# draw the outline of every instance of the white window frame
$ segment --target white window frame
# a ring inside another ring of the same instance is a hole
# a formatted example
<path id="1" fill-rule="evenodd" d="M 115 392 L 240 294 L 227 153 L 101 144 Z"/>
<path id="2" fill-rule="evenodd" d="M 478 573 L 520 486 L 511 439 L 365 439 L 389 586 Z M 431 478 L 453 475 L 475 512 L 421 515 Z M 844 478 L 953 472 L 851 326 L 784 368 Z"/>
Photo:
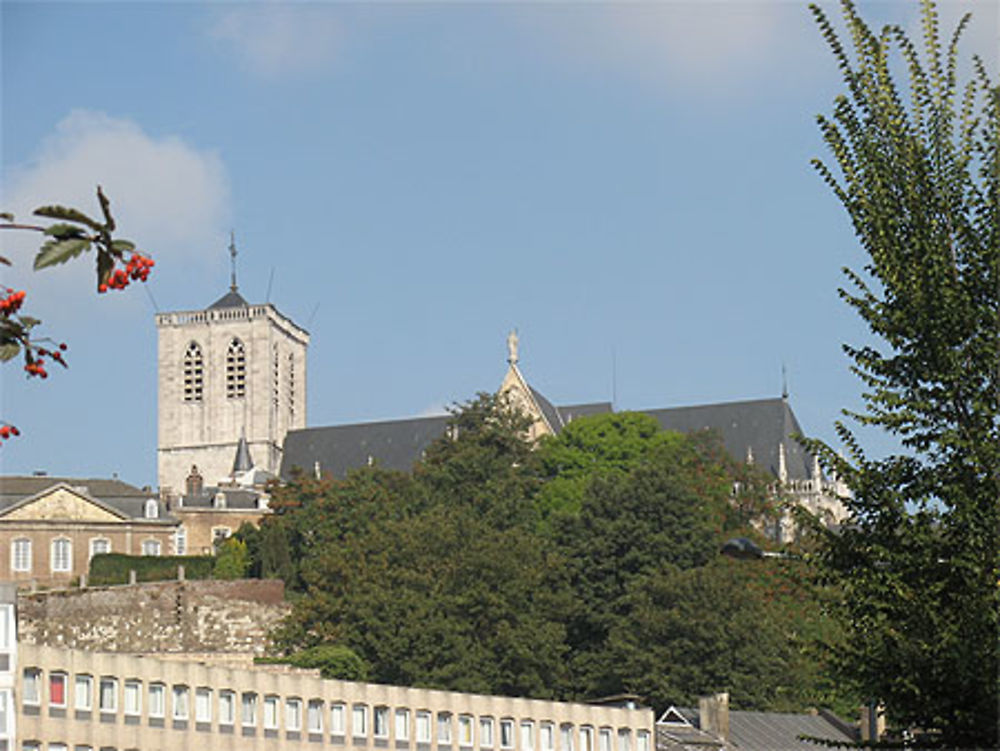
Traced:
<path id="1" fill-rule="evenodd" d="M 141 715 L 142 707 L 142 682 L 137 679 L 125 679 L 123 687 L 123 715 L 136 716 Z M 132 697 L 133 702 L 130 702 L 130 692 Z"/>
<path id="2" fill-rule="evenodd" d="M 0 739 L 8 739 L 13 735 L 14 729 L 14 721 L 13 690 L 10 688 L 0 689 Z"/>
<path id="3" fill-rule="evenodd" d="M 535 748 L 534 735 L 534 722 L 531 720 L 522 720 L 520 724 L 520 731 L 521 751 L 531 751 Z"/>
<path id="4" fill-rule="evenodd" d="M 494 717 L 483 716 L 479 718 L 479 744 L 481 748 L 492 748 L 494 744 Z"/>
<path id="5" fill-rule="evenodd" d="M 144 506 L 144 517 L 148 519 L 155 519 L 159 518 L 159 507 L 157 501 L 154 499 L 146 499 Z"/>
<path id="6" fill-rule="evenodd" d="M 542 722 L 539 726 L 539 745 L 541 751 L 555 751 L 555 731 L 553 723 L 549 722 Z"/>
<path id="7" fill-rule="evenodd" d="M 224 725 L 231 726 L 235 724 L 235 701 L 236 695 L 234 691 L 230 690 L 220 690 L 218 695 L 219 705 L 219 724 Z"/>
<path id="8" fill-rule="evenodd" d="M 501 749 L 514 749 L 516 740 L 516 725 L 514 720 L 510 718 L 502 718 L 499 723 L 500 729 L 500 735 L 499 740 Z"/>
<path id="9" fill-rule="evenodd" d="M 263 703 L 263 725 L 265 730 L 277 730 L 279 727 L 280 699 L 277 695 L 265 695 Z"/>
<path id="10" fill-rule="evenodd" d="M 12 540 L 11 547 L 11 570 L 17 572 L 30 572 L 32 569 L 32 562 L 33 544 L 30 538 L 21 537 Z"/>
<path id="11" fill-rule="evenodd" d="M 302 725 L 302 700 L 299 698 L 286 698 L 285 702 L 286 714 L 286 731 L 296 732 L 301 731 Z"/>
<path id="12" fill-rule="evenodd" d="M 382 705 L 373 707 L 372 722 L 373 737 L 380 740 L 388 740 L 390 733 L 390 712 L 389 707 Z"/>
<path id="13" fill-rule="evenodd" d="M 204 724 L 211 723 L 212 719 L 212 689 L 207 687 L 196 687 L 195 696 L 195 722 Z"/>
<path id="14" fill-rule="evenodd" d="M 574 746 L 574 726 L 570 723 L 564 723 L 560 725 L 559 751 L 575 751 Z"/>
<path id="15" fill-rule="evenodd" d="M 457 729 L 459 746 L 463 748 L 471 748 L 475 742 L 475 719 L 472 715 L 464 714 L 458 715 Z"/>
<path id="16" fill-rule="evenodd" d="M 187 554 L 187 531 L 183 526 L 179 526 L 175 532 L 174 539 L 174 551 L 177 556 L 183 556 Z"/>
<path id="17" fill-rule="evenodd" d="M 346 736 L 346 705 L 341 702 L 337 702 L 330 705 L 330 731 L 331 735 Z"/>
<path id="18" fill-rule="evenodd" d="M 112 552 L 112 547 L 111 540 L 106 537 L 94 537 L 89 539 L 89 556 L 88 560 L 91 560 L 95 555 L 100 554 L 108 553 Z M 106 550 L 96 550 L 97 546 L 101 545 L 106 546 Z"/>
<path id="19" fill-rule="evenodd" d="M 617 751 L 632 751 L 632 742 L 631 744 L 632 736 L 631 729 L 627 728 L 620 728 L 617 734 L 618 740 Z"/>
<path id="20" fill-rule="evenodd" d="M 415 731 L 417 743 L 430 744 L 432 740 L 432 713 L 428 710 L 417 710 L 416 715 Z"/>
<path id="21" fill-rule="evenodd" d="M 166 684 L 159 682 L 151 682 L 148 687 L 148 716 L 151 718 L 164 719 L 166 714 Z"/>
<path id="22" fill-rule="evenodd" d="M 589 725 L 584 725 L 579 728 L 580 738 L 580 751 L 594 751 L 594 727 Z"/>
<path id="23" fill-rule="evenodd" d="M 100 713 L 105 714 L 116 714 L 118 707 L 118 680 L 111 676 L 101 676 L 98 683 L 98 708 Z M 110 694 L 105 693 L 105 688 L 110 686 Z M 111 702 L 105 702 L 106 696 L 110 696 Z"/>
<path id="24" fill-rule="evenodd" d="M 171 697 L 172 709 L 171 716 L 174 721 L 187 721 L 190 716 L 190 690 L 188 686 L 183 684 L 176 684 L 172 686 Z"/>
<path id="25" fill-rule="evenodd" d="M 408 709 L 404 708 L 397 708 L 394 713 L 395 737 L 396 741 L 408 741 L 410 736 L 410 713 Z"/>
<path id="26" fill-rule="evenodd" d="M 68 704 L 69 678 L 68 674 L 64 671 L 60 670 L 49 671 L 48 678 L 49 706 L 56 708 L 66 708 Z M 54 701 L 52 689 L 53 683 L 59 681 L 62 683 L 62 694 L 63 700 L 59 702 Z"/>
<path id="27" fill-rule="evenodd" d="M 60 536 L 53 539 L 50 544 L 50 568 L 52 572 L 59 573 L 67 573 L 72 571 L 73 557 L 73 544 L 70 538 L 64 536 Z"/>
<path id="28" fill-rule="evenodd" d="M 447 711 L 439 711 L 437 714 L 436 731 L 436 738 L 438 745 L 450 745 L 452 742 L 452 713 Z"/>
<path id="29" fill-rule="evenodd" d="M 16 622 L 13 604 L 0 604 L 0 651 L 9 651 L 14 649 L 16 645 Z M 10 664 L 15 664 L 13 659 Z"/>
<path id="30" fill-rule="evenodd" d="M 141 546 L 141 553 L 143 556 L 158 557 L 162 556 L 162 543 L 158 540 L 154 538 L 148 538 L 143 540 Z"/>
<path id="31" fill-rule="evenodd" d="M 256 727 L 257 723 L 257 694 L 254 692 L 243 692 L 241 695 L 241 727 Z"/>
<path id="32" fill-rule="evenodd" d="M 317 699 L 310 699 L 307 704 L 306 717 L 307 733 L 312 734 L 323 734 L 323 724 L 324 704 L 323 700 Z"/>
<path id="33" fill-rule="evenodd" d="M 636 731 L 636 751 L 651 751 L 650 744 L 650 734 L 648 730 L 641 729 Z"/>
<path id="34" fill-rule="evenodd" d="M 355 704 L 352 706 L 351 733 L 353 738 L 363 739 L 367 737 L 368 713 L 368 706 L 364 704 Z"/>
<path id="35" fill-rule="evenodd" d="M 599 729 L 598 740 L 598 751 L 613 751 L 612 729 L 607 727 L 603 727 Z"/>
<path id="36" fill-rule="evenodd" d="M 91 711 L 93 707 L 93 676 L 86 674 L 76 674 L 74 680 L 74 709 L 82 711 Z"/>

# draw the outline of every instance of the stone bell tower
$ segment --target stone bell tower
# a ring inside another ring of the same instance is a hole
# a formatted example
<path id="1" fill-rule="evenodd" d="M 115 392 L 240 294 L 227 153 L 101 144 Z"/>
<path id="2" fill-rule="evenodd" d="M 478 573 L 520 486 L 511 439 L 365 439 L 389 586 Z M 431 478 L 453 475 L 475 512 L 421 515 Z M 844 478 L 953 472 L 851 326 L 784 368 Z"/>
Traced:
<path id="1" fill-rule="evenodd" d="M 309 334 L 270 304 L 249 304 L 238 291 L 235 267 L 236 247 L 231 240 L 232 277 L 229 291 L 205 309 L 156 314 L 158 337 L 158 483 L 163 494 L 183 494 L 185 479 L 195 465 L 207 485 L 214 485 L 230 476 L 236 448 L 243 434 L 258 468 L 277 476 L 286 432 L 306 426 L 306 360 Z"/>

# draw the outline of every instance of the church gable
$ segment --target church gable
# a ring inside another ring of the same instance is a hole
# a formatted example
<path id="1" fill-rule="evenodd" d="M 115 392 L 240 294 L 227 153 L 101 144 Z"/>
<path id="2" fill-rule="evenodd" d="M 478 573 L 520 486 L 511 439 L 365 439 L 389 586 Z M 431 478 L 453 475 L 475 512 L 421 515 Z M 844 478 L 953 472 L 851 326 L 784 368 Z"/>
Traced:
<path id="1" fill-rule="evenodd" d="M 60 484 L 45 490 L 18 503 L 0 515 L 0 519 L 12 521 L 34 521 L 43 520 L 105 522 L 117 522 L 126 521 L 126 517 L 83 492 L 64 484 Z"/>

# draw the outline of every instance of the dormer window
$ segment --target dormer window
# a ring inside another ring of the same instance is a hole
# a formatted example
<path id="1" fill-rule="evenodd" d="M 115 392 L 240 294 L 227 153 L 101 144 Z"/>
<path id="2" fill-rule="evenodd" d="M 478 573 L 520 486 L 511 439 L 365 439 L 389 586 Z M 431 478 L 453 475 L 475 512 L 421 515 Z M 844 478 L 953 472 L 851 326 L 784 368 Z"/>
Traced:
<path id="1" fill-rule="evenodd" d="M 145 518 L 150 519 L 155 519 L 159 517 L 159 510 L 157 501 L 154 499 L 148 499 L 145 503 Z"/>
<path id="2" fill-rule="evenodd" d="M 237 338 L 233 338 L 228 347 L 226 359 L 226 392 L 227 398 L 244 398 L 246 393 L 246 358 L 244 344 Z"/>

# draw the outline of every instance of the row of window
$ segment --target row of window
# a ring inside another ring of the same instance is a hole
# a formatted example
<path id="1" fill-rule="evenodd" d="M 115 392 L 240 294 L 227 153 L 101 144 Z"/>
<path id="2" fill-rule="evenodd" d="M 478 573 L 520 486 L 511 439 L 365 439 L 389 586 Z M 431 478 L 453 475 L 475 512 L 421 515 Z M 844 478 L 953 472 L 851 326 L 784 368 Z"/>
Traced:
<path id="1" fill-rule="evenodd" d="M 65 537 L 57 537 L 50 541 L 50 571 L 58 573 L 71 572 L 73 559 L 73 541 Z M 31 572 L 33 568 L 33 541 L 28 538 L 15 538 L 11 543 L 11 570 L 15 572 Z M 91 558 L 95 555 L 112 552 L 111 541 L 101 536 L 90 539 L 89 554 Z M 162 543 L 158 540 L 150 538 L 141 542 L 141 554 L 148 556 L 162 556 Z M 175 546 L 180 556 L 186 549 L 186 534 L 181 528 L 175 535 Z"/>
<path id="2" fill-rule="evenodd" d="M 183 380 L 184 384 L 183 401 L 188 402 L 201 402 L 204 394 L 204 359 L 201 348 L 196 342 L 190 342 L 186 350 L 183 361 Z M 233 338 L 228 345 L 225 359 L 226 389 L 227 398 L 243 398 L 246 392 L 246 355 L 245 346 L 239 338 Z"/>
<path id="3" fill-rule="evenodd" d="M 285 731 L 346 737 L 350 718 L 350 737 L 360 740 L 389 740 L 391 730 L 395 740 L 423 744 L 453 745 L 456 741 L 461 748 L 514 749 L 518 737 L 520 751 L 604 751 L 632 751 L 632 729 L 563 724 L 527 719 L 499 718 L 417 710 L 309 699 L 227 690 L 149 682 L 144 692 L 142 680 L 124 679 L 120 696 L 118 678 L 104 676 L 97 679 L 88 674 L 73 675 L 73 709 L 91 712 L 96 707 L 101 714 L 118 714 L 120 702 L 124 716 L 142 716 L 144 699 L 146 718 L 164 720 L 168 717 L 174 721 L 233 726 L 279 730 L 281 722 Z M 50 708 L 68 708 L 70 687 L 68 673 L 50 672 L 47 690 Z M 32 667 L 24 670 L 22 700 L 27 705 L 40 705 L 42 688 L 41 671 Z M 635 734 L 635 751 L 650 751 L 650 732 L 640 729 Z"/>

